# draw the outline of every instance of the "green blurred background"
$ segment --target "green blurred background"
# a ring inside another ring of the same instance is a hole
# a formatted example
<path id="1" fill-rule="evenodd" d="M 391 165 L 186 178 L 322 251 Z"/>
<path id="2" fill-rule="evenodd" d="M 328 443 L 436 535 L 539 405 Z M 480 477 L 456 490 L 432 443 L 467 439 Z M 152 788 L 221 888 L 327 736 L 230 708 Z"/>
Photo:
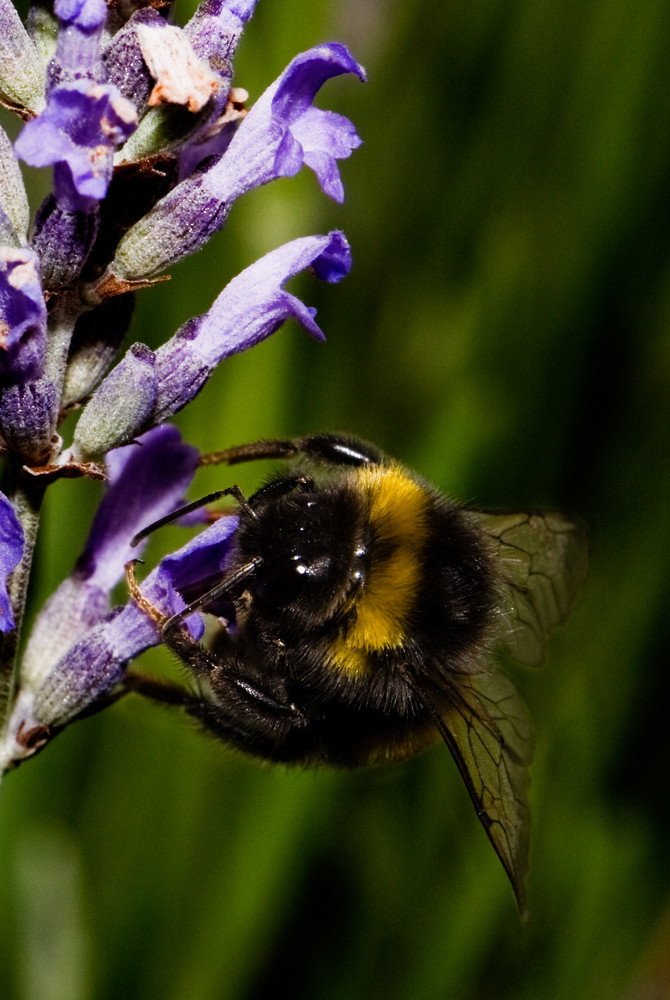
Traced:
<path id="1" fill-rule="evenodd" d="M 368 85 L 342 78 L 327 84 L 318 101 L 354 118 L 365 144 L 342 168 L 347 195 L 343 208 L 325 199 L 309 172 L 244 197 L 234 208 L 229 225 L 199 256 L 174 269 L 172 282 L 140 296 L 133 338 L 158 344 L 188 316 L 204 311 L 227 280 L 262 253 L 296 236 L 342 227 L 354 247 L 354 272 L 337 288 L 299 278 L 290 288 L 318 308 L 326 346 L 289 327 L 246 356 L 229 361 L 179 421 L 188 439 L 205 451 L 259 437 L 337 428 L 370 438 L 456 496 L 489 507 L 557 506 L 577 512 L 590 527 L 591 570 L 574 615 L 554 638 L 543 670 L 514 673 L 536 720 L 529 923 L 521 925 L 505 878 L 444 746 L 391 770 L 341 774 L 265 769 L 202 737 L 176 714 L 133 698 L 65 732 L 44 754 L 7 778 L 0 799 L 0 994 L 8 1000 L 111 1000 L 120 996 L 169 1000 L 260 1000 L 283 992 L 293 998 L 659 1000 L 670 996 L 669 619 L 670 558 L 670 1 L 605 0 L 397 0 L 262 0 L 238 52 L 236 82 L 257 97 L 295 53 L 327 38 L 346 41 L 369 70 Z M 67 572 L 83 543 L 97 486 L 64 481 L 53 488 L 45 515 L 35 607 Z M 221 469 L 200 473 L 198 493 L 231 481 Z M 143 658 L 147 670 L 179 672 L 160 652 Z M 245 468 L 234 479 L 252 488 L 259 471 Z M 176 539 L 167 528 L 148 558 Z"/>

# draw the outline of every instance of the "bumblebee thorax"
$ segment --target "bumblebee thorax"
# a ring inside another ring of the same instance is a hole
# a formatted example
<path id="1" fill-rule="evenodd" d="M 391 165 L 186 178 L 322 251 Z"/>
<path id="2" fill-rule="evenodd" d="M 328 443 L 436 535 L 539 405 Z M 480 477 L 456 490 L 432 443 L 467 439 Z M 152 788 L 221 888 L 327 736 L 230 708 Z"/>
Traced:
<path id="1" fill-rule="evenodd" d="M 366 570 L 359 587 L 351 600 L 351 615 L 330 650 L 333 668 L 358 675 L 369 670 L 375 655 L 400 648 L 406 643 L 418 615 L 424 556 L 430 529 L 433 500 L 429 490 L 411 477 L 399 465 L 363 467 L 357 474 L 357 485 L 366 499 L 366 521 L 369 537 L 366 553 Z"/>

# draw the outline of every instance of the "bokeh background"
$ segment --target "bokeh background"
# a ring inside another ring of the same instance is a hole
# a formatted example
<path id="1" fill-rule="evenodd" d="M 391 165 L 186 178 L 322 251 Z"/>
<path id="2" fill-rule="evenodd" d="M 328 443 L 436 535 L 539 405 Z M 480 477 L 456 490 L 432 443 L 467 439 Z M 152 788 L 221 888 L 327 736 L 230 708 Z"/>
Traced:
<path id="1" fill-rule="evenodd" d="M 342 208 L 322 197 L 310 172 L 247 196 L 235 206 L 228 227 L 198 256 L 174 269 L 172 282 L 141 294 L 133 337 L 157 345 L 187 317 L 205 310 L 228 279 L 264 252 L 296 236 L 342 227 L 354 247 L 352 276 L 335 288 L 300 278 L 290 287 L 318 309 L 326 346 L 289 327 L 249 354 L 228 362 L 179 422 L 186 436 L 205 451 L 263 436 L 341 429 L 370 438 L 456 496 L 489 507 L 556 506 L 577 512 L 590 527 L 591 570 L 574 614 L 554 638 L 543 670 L 514 673 L 536 720 L 529 923 L 521 926 L 506 878 L 478 822 L 446 748 L 438 746 L 398 768 L 342 774 L 264 768 L 211 742 L 174 713 L 132 698 L 62 734 L 45 753 L 6 779 L 0 798 L 0 994 L 8 1000 L 105 1000 L 122 996 L 166 1000 L 260 1000 L 284 992 L 293 998 L 659 1000 L 670 996 L 669 622 L 670 558 L 670 2 L 611 0 L 396 0 L 262 0 L 238 52 L 235 80 L 256 98 L 296 52 L 328 38 L 346 41 L 369 70 L 369 83 L 342 78 L 327 84 L 318 101 L 354 118 L 366 144 L 342 167 L 347 196 Z M 45 514 L 34 606 L 68 573 L 84 539 L 98 486 L 64 481 L 53 488 Z M 197 492 L 228 484 L 231 476 L 221 469 L 201 473 Z M 179 668 L 160 652 L 145 657 L 145 668 L 179 675 Z M 178 540 L 178 528 L 156 537 L 150 560 Z M 234 472 L 243 489 L 254 488 L 258 469 Z"/>

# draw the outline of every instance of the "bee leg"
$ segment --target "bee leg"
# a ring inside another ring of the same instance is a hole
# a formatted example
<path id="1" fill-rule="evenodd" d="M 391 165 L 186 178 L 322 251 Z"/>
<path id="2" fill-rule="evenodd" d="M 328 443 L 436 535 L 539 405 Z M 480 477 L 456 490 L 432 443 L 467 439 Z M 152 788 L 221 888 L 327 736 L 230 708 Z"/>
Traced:
<path id="1" fill-rule="evenodd" d="M 134 692 L 154 701 L 179 707 L 220 740 L 271 760 L 292 730 L 306 728 L 308 720 L 297 706 L 279 700 L 255 687 L 240 677 L 232 675 L 223 660 L 210 656 L 194 641 L 189 639 L 189 649 L 182 643 L 176 653 L 183 661 L 188 654 L 188 665 L 196 672 L 207 662 L 211 670 L 216 670 L 215 700 L 168 681 L 132 671 L 127 672 L 122 693 Z"/>
<path id="2" fill-rule="evenodd" d="M 215 717 L 221 722 L 222 715 L 220 706 L 176 683 L 128 670 L 123 681 L 123 690 L 115 694 L 114 701 L 131 691 L 151 700 L 184 708 L 188 713 L 204 722 Z M 210 669 L 217 670 L 217 695 L 226 694 L 224 688 L 228 688 L 228 701 L 240 703 L 242 698 L 248 707 L 253 708 L 256 717 L 261 714 L 277 719 L 289 720 L 292 725 L 300 725 L 303 721 L 303 713 L 294 705 L 283 702 L 260 690 L 239 677 L 233 676 L 223 669 L 225 661 L 211 655 L 190 639 L 188 652 L 192 653 L 194 647 L 205 653 Z M 184 646 L 179 647 L 180 660 L 187 651 Z M 215 725 L 209 724 L 209 728 L 216 729 Z M 195 670 L 193 664 L 189 660 L 189 665 Z"/>
<path id="3" fill-rule="evenodd" d="M 188 708 L 192 702 L 198 700 L 192 692 L 178 684 L 162 679 L 128 670 L 123 679 L 123 693 L 134 692 L 152 700 L 181 707 Z"/>
<path id="4" fill-rule="evenodd" d="M 163 642 L 196 676 L 204 679 L 210 685 L 215 697 L 215 704 L 206 699 L 194 699 L 185 705 L 188 712 L 206 722 L 213 714 L 220 717 L 236 707 L 235 716 L 251 711 L 254 717 L 264 717 L 273 728 L 278 720 L 283 720 L 290 726 L 301 726 L 305 722 L 301 710 L 278 692 L 264 690 L 243 677 L 236 651 L 229 642 L 230 651 L 210 652 L 179 627 L 172 627 L 169 620 L 163 630 Z M 220 647 L 225 635 L 225 631 L 218 639 Z"/>
<path id="5" fill-rule="evenodd" d="M 307 733 L 307 721 L 303 716 L 292 711 L 290 706 L 282 706 L 282 714 L 268 708 L 266 698 L 259 702 L 249 700 L 243 704 L 215 702 L 205 698 L 195 699 L 186 707 L 186 711 L 210 733 L 225 743 L 236 747 L 246 753 L 260 757 L 265 760 L 286 761 L 294 758 L 286 756 L 284 748 L 290 735 L 300 729 Z"/>
<path id="6" fill-rule="evenodd" d="M 135 559 L 125 563 L 125 571 L 126 581 L 129 593 L 136 604 L 149 618 L 155 622 L 162 628 L 163 623 L 169 619 L 160 610 L 149 602 L 141 592 L 136 580 L 134 567 L 136 563 L 141 562 L 141 560 Z"/>
<path id="7" fill-rule="evenodd" d="M 160 630 L 162 640 L 183 662 L 188 663 L 197 674 L 207 675 L 216 665 L 208 652 L 179 627 L 183 620 L 180 614 L 171 617 L 164 614 L 143 595 L 135 578 L 134 565 L 137 560 L 131 560 L 125 565 L 126 580 L 130 595 L 142 612 L 155 622 Z M 164 697 L 158 700 L 169 700 Z"/>
<path id="8" fill-rule="evenodd" d="M 256 516 L 254 510 L 259 500 L 270 501 L 278 499 L 295 491 L 308 492 L 314 489 L 314 481 L 311 477 L 296 473 L 283 476 L 279 479 L 271 481 L 258 489 L 249 500 L 252 516 Z"/>
<path id="9" fill-rule="evenodd" d="M 379 464 L 383 461 L 383 457 L 379 449 L 369 443 L 348 436 L 328 433 L 323 433 L 306 437 L 295 441 L 298 451 L 308 457 L 323 464 L 355 467 L 372 464 Z"/>
<path id="10" fill-rule="evenodd" d="M 189 664 L 196 674 L 208 676 L 217 664 L 205 648 L 191 638 L 189 634 L 181 629 L 183 612 L 171 617 L 166 615 L 144 597 L 135 578 L 134 565 L 137 560 L 131 560 L 125 565 L 126 580 L 130 595 L 140 610 L 156 623 L 160 630 L 163 643 L 174 652 L 182 662 Z"/>
<path id="11" fill-rule="evenodd" d="M 216 704 L 178 685 L 131 671 L 127 673 L 124 688 L 152 699 L 182 707 L 222 738 L 226 725 L 225 706 L 236 706 L 243 712 L 249 713 L 255 718 L 255 731 L 263 730 L 263 720 L 268 731 L 274 735 L 278 720 L 282 720 L 287 728 L 304 725 L 304 715 L 297 706 L 258 688 L 238 674 L 232 655 L 227 658 L 211 653 L 180 627 L 183 621 L 180 615 L 169 617 L 165 615 L 142 595 L 134 575 L 134 561 L 126 565 L 126 576 L 130 594 L 141 610 L 157 624 L 161 631 L 163 642 L 197 676 L 213 682 L 217 698 Z M 228 723 L 227 729 L 240 729 L 239 725 Z"/>
<path id="12" fill-rule="evenodd" d="M 373 445 L 345 435 L 325 433 L 292 439 L 255 442 L 200 456 L 200 465 L 226 464 L 231 465 L 261 459 L 285 459 L 303 455 L 321 464 L 353 467 L 370 464 L 379 464 L 384 460 L 381 452 Z"/>

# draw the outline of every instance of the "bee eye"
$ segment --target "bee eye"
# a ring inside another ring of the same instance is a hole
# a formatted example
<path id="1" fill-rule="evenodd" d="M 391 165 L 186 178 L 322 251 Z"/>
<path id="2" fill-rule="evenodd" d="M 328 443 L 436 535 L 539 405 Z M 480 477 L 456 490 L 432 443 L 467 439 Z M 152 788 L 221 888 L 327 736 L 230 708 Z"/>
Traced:
<path id="1" fill-rule="evenodd" d="M 296 555 L 287 560 L 265 563 L 257 574 L 252 588 L 255 596 L 264 603 L 271 606 L 280 607 L 293 601 L 302 591 L 307 578 L 308 570 L 300 556 Z"/>

